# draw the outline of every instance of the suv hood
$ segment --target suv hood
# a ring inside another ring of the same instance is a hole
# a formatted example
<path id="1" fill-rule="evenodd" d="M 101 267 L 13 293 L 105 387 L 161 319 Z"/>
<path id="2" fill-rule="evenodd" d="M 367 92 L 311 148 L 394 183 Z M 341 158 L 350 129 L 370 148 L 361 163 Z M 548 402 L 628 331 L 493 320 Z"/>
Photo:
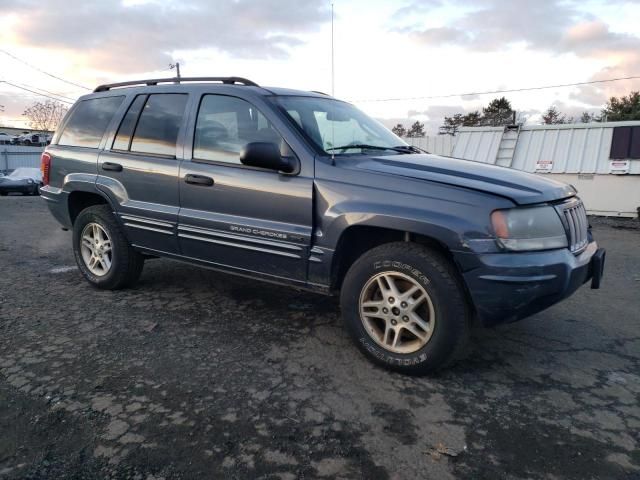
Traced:
<path id="1" fill-rule="evenodd" d="M 352 157 L 344 162 L 344 167 L 431 181 L 485 192 L 505 197 L 521 205 L 538 203 L 563 199 L 577 194 L 575 188 L 570 185 L 537 175 L 509 168 L 491 165 L 478 162 L 427 154 L 413 154 L 409 155 L 370 156 L 359 161 Z"/>

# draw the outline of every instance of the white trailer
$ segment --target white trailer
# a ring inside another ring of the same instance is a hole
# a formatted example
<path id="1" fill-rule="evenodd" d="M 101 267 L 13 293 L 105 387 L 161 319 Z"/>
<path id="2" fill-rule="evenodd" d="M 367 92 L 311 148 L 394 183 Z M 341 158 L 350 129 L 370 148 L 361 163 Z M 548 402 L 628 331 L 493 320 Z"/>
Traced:
<path id="1" fill-rule="evenodd" d="M 508 127 L 462 127 L 456 137 L 452 153 L 453 157 L 483 162 L 548 176 L 576 187 L 590 214 L 608 216 L 637 217 L 640 206 L 640 121 L 555 125 L 531 125 Z"/>

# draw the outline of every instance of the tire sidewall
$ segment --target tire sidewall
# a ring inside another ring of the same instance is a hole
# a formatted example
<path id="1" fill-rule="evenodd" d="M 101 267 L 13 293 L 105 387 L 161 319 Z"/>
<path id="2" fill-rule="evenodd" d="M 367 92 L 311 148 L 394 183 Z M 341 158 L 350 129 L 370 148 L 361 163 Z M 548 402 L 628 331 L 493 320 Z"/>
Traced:
<path id="1" fill-rule="evenodd" d="M 342 311 L 346 326 L 355 342 L 362 351 L 377 363 L 396 370 L 401 370 L 407 373 L 422 373 L 436 369 L 444 363 L 460 339 L 460 335 L 465 335 L 466 321 L 464 306 L 460 291 L 447 275 L 422 257 L 399 251 L 379 251 L 363 256 L 350 269 L 345 280 L 341 296 Z M 433 333 L 427 344 L 415 352 L 408 354 L 393 353 L 380 346 L 368 333 L 360 317 L 359 302 L 362 289 L 372 277 L 383 272 L 397 272 L 405 274 L 419 283 L 429 293 L 435 312 L 435 324 Z"/>
<path id="2" fill-rule="evenodd" d="M 111 222 L 104 218 L 105 214 L 101 212 L 91 211 L 82 211 L 74 223 L 73 234 L 73 249 L 76 262 L 83 276 L 92 284 L 99 287 L 107 287 L 113 283 L 117 273 L 121 259 L 120 244 L 117 240 L 117 232 L 115 232 Z M 97 223 L 107 232 L 112 246 L 112 264 L 108 273 L 103 276 L 94 275 L 87 267 L 81 254 L 81 237 L 84 229 L 88 223 Z"/>

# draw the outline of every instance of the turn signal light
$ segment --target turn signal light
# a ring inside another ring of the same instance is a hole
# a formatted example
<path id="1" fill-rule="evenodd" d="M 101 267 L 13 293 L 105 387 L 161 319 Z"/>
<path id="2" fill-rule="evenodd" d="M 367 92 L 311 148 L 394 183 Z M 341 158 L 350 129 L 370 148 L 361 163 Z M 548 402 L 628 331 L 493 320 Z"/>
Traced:
<path id="1" fill-rule="evenodd" d="M 50 177 L 51 161 L 51 157 L 49 153 L 43 152 L 41 156 L 41 167 L 42 179 L 43 185 L 49 185 Z"/>

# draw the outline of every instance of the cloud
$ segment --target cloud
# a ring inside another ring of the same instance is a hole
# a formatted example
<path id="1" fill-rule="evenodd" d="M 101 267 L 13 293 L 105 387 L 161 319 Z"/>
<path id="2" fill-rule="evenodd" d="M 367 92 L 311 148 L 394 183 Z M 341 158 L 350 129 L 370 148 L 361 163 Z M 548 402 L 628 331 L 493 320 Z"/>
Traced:
<path id="1" fill-rule="evenodd" d="M 535 48 L 552 48 L 556 45 L 564 30 L 572 24 L 572 19 L 580 15 L 574 3 L 551 0 L 512 0 L 508 2 L 500 0 L 477 0 L 473 2 L 462 2 L 462 6 L 468 6 L 459 17 L 453 19 L 446 25 L 421 29 L 409 26 L 404 30 L 416 40 L 432 46 L 456 45 L 478 50 L 499 50 L 510 44 L 523 43 Z M 458 7 L 461 2 L 455 2 Z"/>
<path id="2" fill-rule="evenodd" d="M 416 41 L 433 46 L 452 45 L 485 51 L 497 51 L 514 44 L 523 44 L 532 49 L 552 51 L 556 53 L 572 53 L 589 56 L 636 49 L 640 46 L 640 37 L 628 34 L 613 32 L 606 23 L 596 19 L 582 7 L 583 3 L 575 0 L 564 1 L 558 0 L 512 0 L 508 2 L 501 0 L 477 0 L 473 2 L 462 2 L 468 6 L 461 15 L 450 20 L 449 24 L 421 29 L 411 25 L 396 27 L 396 31 L 403 31 L 411 35 Z M 625 4 L 624 0 L 611 0 L 610 4 Z M 399 12 L 410 7 L 406 6 L 398 10 Z"/>
<path id="3" fill-rule="evenodd" d="M 527 49 L 548 52 L 555 54 L 573 54 L 581 58 L 603 60 L 610 64 L 592 76 L 589 80 L 624 77 L 640 73 L 640 36 L 612 31 L 608 25 L 587 12 L 581 0 L 512 0 L 508 2 L 500 0 L 468 0 L 464 2 L 455 2 L 456 6 L 463 6 L 463 12 L 442 25 L 417 28 L 413 17 L 412 24 L 398 25 L 402 17 L 396 17 L 394 31 L 408 34 L 415 42 L 432 47 L 455 46 L 478 52 L 499 51 L 514 45 L 524 45 Z M 601 105 L 611 96 L 627 93 L 635 86 L 630 81 L 578 87 L 570 94 L 570 98 L 588 105 Z M 629 3 L 623 0 L 610 0 L 608 5 L 617 4 L 621 5 Z M 411 5 L 398 10 L 403 11 Z"/>
<path id="4" fill-rule="evenodd" d="M 4 14 L 17 16 L 19 21 L 11 23 L 10 31 L 3 34 L 24 46 L 65 50 L 82 57 L 82 62 L 100 70 L 118 72 L 147 71 L 165 67 L 172 59 L 172 52 L 180 50 L 212 49 L 240 58 L 287 58 L 290 49 L 301 44 L 303 35 L 316 30 L 329 19 L 328 3 L 320 0 L 301 1 L 295 0 L 232 0 L 211 2 L 206 0 L 158 1 L 125 4 L 118 0 L 104 0 L 93 2 L 82 0 L 54 0 L 47 2 L 28 0 L 18 0 L 6 3 L 2 10 Z"/>
<path id="5" fill-rule="evenodd" d="M 394 21 L 400 21 L 407 18 L 411 18 L 420 13 L 427 13 L 436 8 L 442 6 L 442 2 L 439 0 L 423 0 L 421 1 L 414 1 L 400 8 L 392 15 L 391 20 Z"/>

